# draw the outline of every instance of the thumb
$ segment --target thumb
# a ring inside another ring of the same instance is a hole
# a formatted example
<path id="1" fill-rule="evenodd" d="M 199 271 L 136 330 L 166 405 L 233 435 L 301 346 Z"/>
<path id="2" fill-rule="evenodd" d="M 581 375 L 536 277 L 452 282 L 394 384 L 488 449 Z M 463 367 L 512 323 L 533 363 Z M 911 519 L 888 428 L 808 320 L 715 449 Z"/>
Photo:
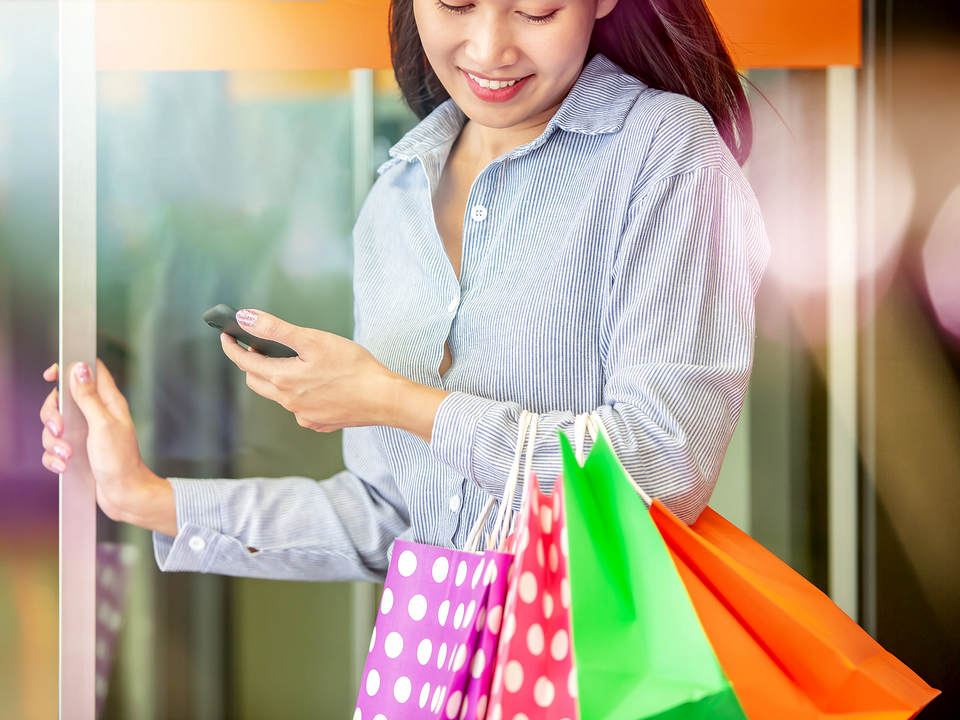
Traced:
<path id="1" fill-rule="evenodd" d="M 69 383 L 71 394 L 87 421 L 88 427 L 97 422 L 102 422 L 108 419 L 109 415 L 97 391 L 95 379 L 86 363 L 78 362 L 70 366 Z"/>
<path id="2" fill-rule="evenodd" d="M 126 399 L 119 390 L 112 375 L 101 359 L 97 357 L 96 385 L 99 397 L 106 409 L 116 418 L 122 418 L 130 412 Z"/>
<path id="3" fill-rule="evenodd" d="M 237 322 L 244 330 L 258 337 L 275 341 L 283 344 L 303 355 L 300 351 L 304 349 L 304 334 L 308 329 L 287 322 L 275 316 L 260 310 L 242 309 L 236 313 Z"/>

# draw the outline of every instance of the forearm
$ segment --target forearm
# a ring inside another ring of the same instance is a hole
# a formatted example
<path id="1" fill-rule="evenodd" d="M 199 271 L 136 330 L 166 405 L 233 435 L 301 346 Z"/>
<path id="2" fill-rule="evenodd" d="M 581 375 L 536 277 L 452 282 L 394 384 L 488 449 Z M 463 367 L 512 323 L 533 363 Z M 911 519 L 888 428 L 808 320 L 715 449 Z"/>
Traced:
<path id="1" fill-rule="evenodd" d="M 432 431 L 438 407 L 451 392 L 414 382 L 397 374 L 391 380 L 392 386 L 388 408 L 380 424 L 406 430 L 422 438 L 426 443 L 430 444 Z"/>
<path id="2" fill-rule="evenodd" d="M 144 466 L 143 473 L 144 479 L 137 483 L 138 492 L 125 503 L 120 517 L 122 521 L 174 537 L 178 534 L 174 492 L 168 480 L 155 474 Z"/>

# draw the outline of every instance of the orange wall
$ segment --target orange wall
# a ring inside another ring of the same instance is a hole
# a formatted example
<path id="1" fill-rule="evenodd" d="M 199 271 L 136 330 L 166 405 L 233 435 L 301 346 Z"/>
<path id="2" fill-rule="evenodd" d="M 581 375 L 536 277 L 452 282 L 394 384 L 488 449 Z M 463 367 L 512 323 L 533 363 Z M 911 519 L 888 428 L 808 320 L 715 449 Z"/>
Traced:
<path id="1" fill-rule="evenodd" d="M 97 62 L 100 70 L 339 69 L 359 67 L 390 68 L 387 32 L 387 0 L 326 0 L 322 2 L 276 2 L 272 0 L 97 0 Z M 858 0 L 806 0 L 800 3 L 783 0 L 706 0 L 739 67 L 817 67 L 860 64 L 860 4 Z"/>

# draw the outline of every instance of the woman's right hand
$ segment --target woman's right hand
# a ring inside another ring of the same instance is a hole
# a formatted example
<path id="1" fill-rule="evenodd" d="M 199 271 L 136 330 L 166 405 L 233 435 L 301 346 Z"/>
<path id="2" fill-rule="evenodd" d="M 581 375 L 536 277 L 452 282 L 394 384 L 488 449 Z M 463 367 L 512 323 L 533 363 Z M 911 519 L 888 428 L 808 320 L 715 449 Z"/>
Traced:
<path id="1" fill-rule="evenodd" d="M 146 467 L 142 459 L 127 401 L 120 392 L 104 363 L 98 357 L 96 378 L 93 377 L 85 363 L 73 363 L 68 385 L 72 396 L 86 419 L 88 430 L 86 441 L 87 456 L 96 486 L 96 501 L 105 514 L 113 520 L 130 521 L 135 505 L 156 489 L 157 476 Z M 40 418 L 43 423 L 42 442 L 45 451 L 42 458 L 43 465 L 54 473 L 64 472 L 72 454 L 72 449 L 63 438 L 64 423 L 58 407 L 58 390 L 54 386 L 41 407 Z M 59 374 L 58 364 L 54 363 L 42 373 L 45 380 L 56 382 Z"/>

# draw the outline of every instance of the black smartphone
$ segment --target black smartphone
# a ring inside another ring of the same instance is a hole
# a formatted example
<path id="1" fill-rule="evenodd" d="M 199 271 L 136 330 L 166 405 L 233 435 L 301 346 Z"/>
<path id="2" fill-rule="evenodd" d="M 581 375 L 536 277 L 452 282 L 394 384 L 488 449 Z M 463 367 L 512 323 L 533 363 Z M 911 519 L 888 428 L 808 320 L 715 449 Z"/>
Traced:
<path id="1" fill-rule="evenodd" d="M 230 335 L 266 356 L 280 358 L 297 356 L 297 352 L 287 346 L 277 342 L 257 337 L 245 331 L 237 322 L 235 317 L 237 310 L 225 304 L 219 304 L 206 311 L 203 315 L 203 319 L 206 324 Z"/>

